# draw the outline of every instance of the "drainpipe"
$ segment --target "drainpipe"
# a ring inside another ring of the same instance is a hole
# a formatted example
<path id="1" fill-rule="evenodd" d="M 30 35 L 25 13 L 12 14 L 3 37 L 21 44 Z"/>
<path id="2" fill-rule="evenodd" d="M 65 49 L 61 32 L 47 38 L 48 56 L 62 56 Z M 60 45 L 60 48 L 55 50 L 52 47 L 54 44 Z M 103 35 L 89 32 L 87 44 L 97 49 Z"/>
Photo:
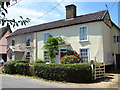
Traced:
<path id="1" fill-rule="evenodd" d="M 36 33 L 36 60 L 37 58 L 37 31 Z"/>

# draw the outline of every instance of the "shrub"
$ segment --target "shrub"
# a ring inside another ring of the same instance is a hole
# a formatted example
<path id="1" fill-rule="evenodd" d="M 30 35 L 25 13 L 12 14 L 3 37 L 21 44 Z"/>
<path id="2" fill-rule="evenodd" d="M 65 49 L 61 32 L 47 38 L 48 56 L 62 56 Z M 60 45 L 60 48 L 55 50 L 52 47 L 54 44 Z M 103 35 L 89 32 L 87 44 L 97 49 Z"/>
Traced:
<path id="1" fill-rule="evenodd" d="M 91 82 L 93 80 L 92 76 L 92 72 L 90 64 L 84 64 L 78 63 L 80 64 L 35 64 L 34 70 L 35 68 L 35 73 L 38 77 L 43 78 L 50 80 L 64 81 L 71 82 L 78 82 L 76 83 L 81 82 Z"/>
<path id="2" fill-rule="evenodd" d="M 6 62 L 4 65 L 4 73 L 11 74 L 16 74 L 15 66 L 14 66 L 16 62 L 12 61 L 10 62 Z"/>
<path id="3" fill-rule="evenodd" d="M 13 66 L 15 66 L 16 72 L 18 74 L 24 75 L 28 75 L 29 73 L 29 64 L 27 63 L 17 63 Z"/>
<path id="4" fill-rule="evenodd" d="M 41 59 L 37 59 L 36 61 L 35 59 L 35 63 L 46 63 L 46 61 Z"/>
<path id="5" fill-rule="evenodd" d="M 60 63 L 63 64 L 68 64 L 79 63 L 80 62 L 78 58 L 79 57 L 77 57 L 73 55 L 68 56 L 67 54 L 67 56 L 63 56 L 61 59 Z"/>
<path id="6" fill-rule="evenodd" d="M 70 50 L 69 49 L 66 53 L 65 51 L 63 56 L 68 56 L 73 55 L 77 57 L 78 57 L 79 61 L 80 59 L 79 55 L 76 51 Z"/>
<path id="7" fill-rule="evenodd" d="M 6 62 L 4 65 L 4 73 L 11 74 L 18 74 L 27 75 L 28 74 L 29 66 L 28 62 L 25 60 L 18 60 L 14 61 Z"/>
<path id="8" fill-rule="evenodd" d="M 29 63 L 29 61 L 27 60 L 16 60 L 13 62 L 20 63 Z"/>

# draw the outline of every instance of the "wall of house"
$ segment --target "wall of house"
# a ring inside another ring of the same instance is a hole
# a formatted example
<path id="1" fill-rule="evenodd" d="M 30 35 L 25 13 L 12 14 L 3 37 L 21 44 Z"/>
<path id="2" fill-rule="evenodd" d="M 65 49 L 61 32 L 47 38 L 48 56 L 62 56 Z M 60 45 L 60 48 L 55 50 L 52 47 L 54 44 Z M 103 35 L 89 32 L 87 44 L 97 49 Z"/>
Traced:
<path id="1" fill-rule="evenodd" d="M 112 52 L 118 54 L 120 54 L 120 49 L 119 46 L 120 48 L 120 43 L 114 43 L 114 36 L 116 35 L 120 35 L 120 31 L 114 26 L 111 28 L 112 32 Z"/>
<path id="2" fill-rule="evenodd" d="M 4 36 L 0 39 L 0 54 L 7 54 L 6 49 L 7 51 L 7 41 L 6 37 L 9 33 L 10 35 L 10 30 L 8 30 Z"/>
<path id="3" fill-rule="evenodd" d="M 53 29 L 46 31 L 36 32 L 35 37 L 37 37 L 37 47 L 34 52 L 37 50 L 38 54 L 37 52 L 37 58 L 39 58 L 44 59 L 43 50 L 42 48 L 44 44 L 43 43 L 44 37 L 44 33 L 47 32 L 48 32 L 55 37 L 61 36 L 67 43 L 71 44 L 72 49 L 78 52 L 79 53 L 80 48 L 89 48 L 89 60 L 93 60 L 96 56 L 97 61 L 99 62 L 103 62 L 104 58 L 103 54 L 103 50 L 102 35 L 102 22 L 91 22 L 93 23 L 88 23 L 82 24 L 66 27 L 61 28 Z M 84 25 L 87 25 L 88 27 L 88 41 L 84 42 L 79 42 L 79 27 Z M 33 42 L 36 43 L 36 40 Z"/>
<path id="4" fill-rule="evenodd" d="M 23 51 L 24 52 L 24 56 L 22 53 L 19 57 L 19 55 L 14 55 L 18 57 L 13 58 L 16 59 L 14 58 L 19 59 L 20 58 L 21 60 L 21 55 L 23 55 L 23 59 L 25 59 L 26 53 L 26 52 L 30 52 L 31 54 L 31 59 L 29 60 L 33 61 L 34 59 L 33 60 L 34 54 L 33 50 L 34 52 L 33 48 L 34 49 L 33 41 L 34 37 L 33 39 L 33 33 L 27 33 L 29 34 L 25 34 L 14 36 L 7 38 L 8 43 L 8 47 L 16 48 L 15 49 L 15 51 Z M 26 44 L 26 37 L 29 36 L 31 37 L 31 40 L 30 45 L 32 45 L 27 47 Z M 15 46 L 12 46 L 12 40 L 15 39 Z M 8 60 L 9 62 L 9 57 Z M 8 52 L 9 52 L 9 51 L 8 50 Z M 16 52 L 16 54 L 17 54 L 17 53 Z"/>
<path id="5" fill-rule="evenodd" d="M 112 52 L 112 31 L 110 27 L 108 26 L 103 22 L 102 24 L 102 28 L 103 40 L 103 48 L 104 52 L 103 50 L 104 57 L 104 61 L 106 65 L 108 64 L 112 64 L 113 63 Z"/>

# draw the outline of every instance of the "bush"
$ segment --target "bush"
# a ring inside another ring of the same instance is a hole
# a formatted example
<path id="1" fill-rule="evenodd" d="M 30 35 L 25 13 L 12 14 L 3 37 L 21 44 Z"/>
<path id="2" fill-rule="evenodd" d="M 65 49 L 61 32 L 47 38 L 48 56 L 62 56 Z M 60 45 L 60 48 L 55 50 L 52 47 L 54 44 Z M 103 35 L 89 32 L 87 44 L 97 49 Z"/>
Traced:
<path id="1" fill-rule="evenodd" d="M 71 82 L 78 82 L 76 83 L 83 82 L 91 82 L 93 80 L 92 75 L 92 70 L 90 64 L 84 64 L 78 63 L 80 64 L 35 64 L 34 70 L 35 68 L 35 73 L 38 77 L 43 78 L 50 80 L 64 81 Z"/>
<path id="2" fill-rule="evenodd" d="M 11 74 L 16 74 L 16 70 L 14 65 L 17 63 L 13 61 L 10 62 L 6 62 L 4 65 L 4 73 Z"/>
<path id="3" fill-rule="evenodd" d="M 37 59 L 36 61 L 35 59 L 35 63 L 46 63 L 46 61 L 41 59 Z"/>
<path id="4" fill-rule="evenodd" d="M 13 62 L 20 63 L 29 63 L 29 61 L 27 60 L 16 60 Z"/>
<path id="5" fill-rule="evenodd" d="M 13 66 L 15 66 L 16 72 L 18 74 L 25 75 L 29 75 L 29 64 L 27 63 L 17 63 Z"/>
<path id="6" fill-rule="evenodd" d="M 73 56 L 75 55 L 72 55 L 68 56 L 63 56 L 61 59 L 60 63 L 63 64 L 68 64 L 79 63 L 80 62 L 78 58 L 79 57 Z"/>
<path id="7" fill-rule="evenodd" d="M 18 60 L 14 61 L 6 62 L 4 65 L 4 73 L 11 74 L 18 74 L 27 75 L 29 70 L 29 65 L 27 61 L 25 60 Z"/>

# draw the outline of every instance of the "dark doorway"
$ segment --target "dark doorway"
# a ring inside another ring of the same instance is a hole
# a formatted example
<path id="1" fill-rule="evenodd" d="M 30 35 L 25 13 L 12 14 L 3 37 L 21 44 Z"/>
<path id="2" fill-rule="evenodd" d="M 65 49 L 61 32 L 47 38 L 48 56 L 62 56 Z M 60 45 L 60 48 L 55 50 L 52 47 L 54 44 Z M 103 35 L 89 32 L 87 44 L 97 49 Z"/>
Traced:
<path id="1" fill-rule="evenodd" d="M 117 69 L 119 69 L 120 71 L 120 54 L 116 54 L 116 63 Z"/>

